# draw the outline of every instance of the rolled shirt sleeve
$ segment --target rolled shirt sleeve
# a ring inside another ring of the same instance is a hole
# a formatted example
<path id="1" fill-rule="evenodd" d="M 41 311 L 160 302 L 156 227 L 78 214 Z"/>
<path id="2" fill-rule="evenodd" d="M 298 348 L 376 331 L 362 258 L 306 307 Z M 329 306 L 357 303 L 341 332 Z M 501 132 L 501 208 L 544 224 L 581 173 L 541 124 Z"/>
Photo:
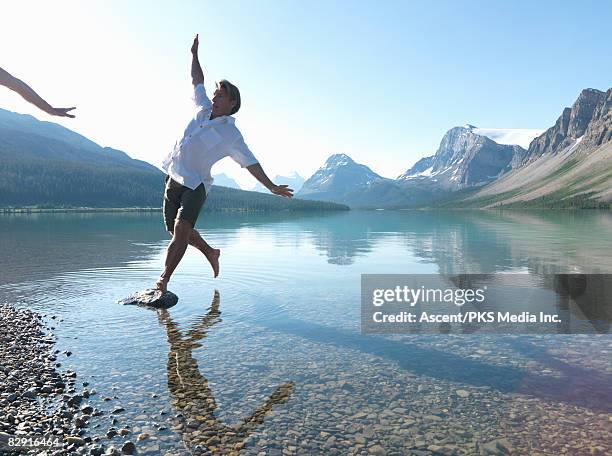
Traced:
<path id="1" fill-rule="evenodd" d="M 208 96 L 207 96 L 205 88 L 203 84 L 197 84 L 194 88 L 193 100 L 196 106 L 202 109 L 207 110 L 212 110 L 212 103 Z"/>
<path id="2" fill-rule="evenodd" d="M 235 141 L 232 144 L 229 149 L 229 154 L 233 160 L 234 160 L 243 168 L 247 167 L 251 165 L 259 163 L 257 159 L 252 152 L 248 147 L 245 142 L 241 134 L 239 134 Z"/>

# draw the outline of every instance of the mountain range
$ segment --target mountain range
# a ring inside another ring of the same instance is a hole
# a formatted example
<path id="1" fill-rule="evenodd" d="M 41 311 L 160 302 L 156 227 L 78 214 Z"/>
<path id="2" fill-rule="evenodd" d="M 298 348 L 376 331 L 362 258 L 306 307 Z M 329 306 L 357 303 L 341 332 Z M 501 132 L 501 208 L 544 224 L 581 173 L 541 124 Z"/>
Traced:
<path id="1" fill-rule="evenodd" d="M 333 201 L 364 208 L 458 207 L 609 207 L 612 200 L 612 88 L 605 92 L 593 89 L 584 89 L 571 107 L 565 108 L 554 125 L 543 132 L 536 130 L 480 129 L 470 124 L 452 128 L 444 135 L 437 150 L 433 155 L 422 158 L 395 179 L 383 178 L 365 165 L 354 162 L 347 154 L 333 154 L 304 184 L 298 196 L 303 198 Z"/>
<path id="2" fill-rule="evenodd" d="M 222 186 L 224 187 L 237 189 L 241 189 L 241 188 L 237 182 L 232 178 L 228 176 L 224 173 L 219 173 L 221 174 L 216 174 L 212 176 L 214 180 L 214 184 L 218 186 Z"/>
<path id="3" fill-rule="evenodd" d="M 334 154 L 306 181 L 298 174 L 274 177 L 275 182 L 285 183 L 295 190 L 296 199 L 286 201 L 274 195 L 239 190 L 238 184 L 225 174 L 215 175 L 215 188 L 206 204 L 207 209 L 274 209 L 293 210 L 363 208 L 563 207 L 587 207 L 610 208 L 612 200 L 612 88 L 605 92 L 594 89 L 584 89 L 571 107 L 564 108 L 554 125 L 546 130 L 484 129 L 469 124 L 450 128 L 443 137 L 436 152 L 424 157 L 393 179 L 381 176 L 364 164 L 357 163 L 345 154 Z M 159 207 L 163 190 L 163 173 L 151 164 L 130 158 L 125 152 L 102 146 L 62 126 L 0 109 L 0 207 L 17 206 Z"/>
<path id="4" fill-rule="evenodd" d="M 304 178 L 294 171 L 291 175 L 287 176 L 279 175 L 275 175 L 272 179 L 273 183 L 284 184 L 289 186 L 296 193 L 300 190 L 305 180 Z M 261 183 L 257 182 L 257 184 L 249 190 L 253 191 L 265 193 L 270 193 Z"/>

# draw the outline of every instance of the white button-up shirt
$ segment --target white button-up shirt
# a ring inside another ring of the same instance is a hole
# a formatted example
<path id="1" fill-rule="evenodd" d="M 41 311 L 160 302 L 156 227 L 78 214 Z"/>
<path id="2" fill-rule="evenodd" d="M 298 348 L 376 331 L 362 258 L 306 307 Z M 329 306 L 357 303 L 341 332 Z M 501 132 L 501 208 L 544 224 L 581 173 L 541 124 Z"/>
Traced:
<path id="1" fill-rule="evenodd" d="M 235 119 L 230 116 L 222 116 L 209 120 L 213 104 L 206 94 L 203 84 L 199 84 L 194 89 L 194 99 L 197 109 L 194 117 L 187 126 L 181 140 L 176 142 L 172 150 L 164 160 L 162 168 L 172 179 L 181 184 L 192 189 L 196 188 L 203 182 L 207 196 L 213 183 L 211 172 L 212 166 L 218 161 L 227 156 L 231 156 L 243 168 L 259 162 L 245 143 L 241 133 L 235 125 Z"/>

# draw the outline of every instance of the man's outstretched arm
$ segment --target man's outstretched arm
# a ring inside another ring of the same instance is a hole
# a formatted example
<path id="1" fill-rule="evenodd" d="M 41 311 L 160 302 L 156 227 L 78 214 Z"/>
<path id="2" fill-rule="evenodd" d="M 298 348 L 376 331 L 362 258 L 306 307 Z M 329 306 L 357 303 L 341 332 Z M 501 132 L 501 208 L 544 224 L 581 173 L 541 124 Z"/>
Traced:
<path id="1" fill-rule="evenodd" d="M 268 177 L 259 163 L 254 164 L 246 167 L 249 172 L 263 185 L 272 193 L 282 196 L 290 198 L 293 196 L 293 189 L 289 188 L 288 189 L 288 185 L 275 185 Z"/>
<path id="2" fill-rule="evenodd" d="M 3 85 L 19 94 L 27 101 L 33 104 L 42 110 L 51 115 L 74 118 L 75 116 L 68 112 L 76 108 L 69 108 L 55 108 L 50 105 L 29 86 L 24 82 L 17 78 L 1 68 L 0 69 L 0 85 Z"/>
<path id="3" fill-rule="evenodd" d="M 198 84 L 204 84 L 204 76 L 203 71 L 199 62 L 198 55 L 198 49 L 199 43 L 198 34 L 196 34 L 191 48 L 192 58 L 191 75 L 192 79 L 192 83 L 195 88 Z"/>

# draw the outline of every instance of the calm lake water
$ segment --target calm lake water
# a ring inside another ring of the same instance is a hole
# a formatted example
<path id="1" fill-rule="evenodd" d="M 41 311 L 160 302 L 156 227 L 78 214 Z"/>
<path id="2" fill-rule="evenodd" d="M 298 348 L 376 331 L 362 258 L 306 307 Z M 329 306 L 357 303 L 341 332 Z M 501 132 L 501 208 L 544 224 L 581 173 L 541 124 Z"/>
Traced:
<path id="1" fill-rule="evenodd" d="M 360 274 L 469 273 L 612 273 L 612 212 L 532 211 L 528 212 L 454 211 L 354 211 L 321 215 L 269 214 L 202 214 L 197 227 L 210 244 L 221 249 L 221 275 L 215 280 L 203 255 L 190 247 L 168 287 L 179 295 L 179 304 L 165 312 L 116 304 L 117 300 L 152 285 L 161 271 L 168 240 L 159 214 L 53 214 L 0 216 L 0 301 L 31 308 L 59 318 L 53 322 L 60 350 L 71 350 L 72 356 L 61 355 L 62 369 L 71 368 L 97 392 L 88 402 L 107 413 L 121 406 L 114 425 L 108 413 L 93 418 L 88 435 L 104 435 L 109 427 L 131 426 L 132 435 L 145 432 L 151 436 L 137 445 L 142 453 L 154 454 L 218 454 L 392 454 L 494 454 L 505 447 L 518 454 L 610 454 L 612 437 L 612 337 L 607 334 L 573 335 L 362 335 L 360 331 Z M 123 437 L 114 437 L 110 443 L 120 446 Z"/>

